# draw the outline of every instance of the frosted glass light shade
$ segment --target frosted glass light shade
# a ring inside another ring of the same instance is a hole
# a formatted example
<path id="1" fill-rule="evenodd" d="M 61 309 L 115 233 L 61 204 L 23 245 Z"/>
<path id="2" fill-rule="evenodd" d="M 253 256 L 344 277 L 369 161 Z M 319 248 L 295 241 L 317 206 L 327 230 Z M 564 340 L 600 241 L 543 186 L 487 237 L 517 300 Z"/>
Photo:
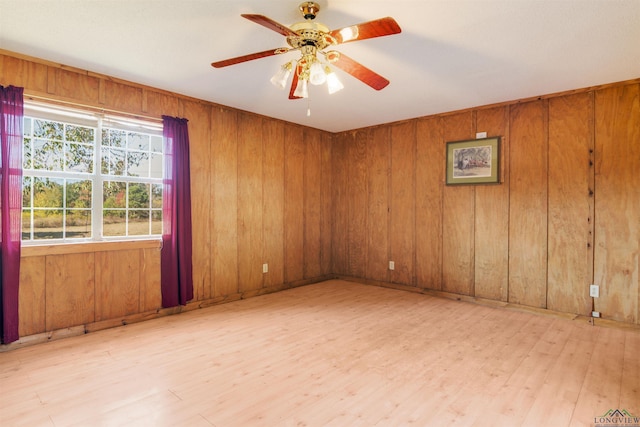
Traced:
<path id="1" fill-rule="evenodd" d="M 279 69 L 274 76 L 270 80 L 273 85 L 282 89 L 284 89 L 287 81 L 291 72 L 291 68 L 290 64 L 286 64 L 279 68 Z"/>
<path id="2" fill-rule="evenodd" d="M 320 63 L 316 62 L 311 65 L 309 72 L 310 72 L 309 78 L 309 82 L 314 85 L 320 85 L 326 82 L 326 75 L 323 67 Z"/>
<path id="3" fill-rule="evenodd" d="M 327 86 L 329 94 L 332 94 L 341 90 L 345 87 L 343 85 L 340 81 L 335 73 L 335 72 L 332 71 L 328 73 L 326 78 L 327 82 Z"/>
<path id="4" fill-rule="evenodd" d="M 296 97 L 301 98 L 308 98 L 308 85 L 307 80 L 299 79 L 297 85 L 293 95 Z"/>

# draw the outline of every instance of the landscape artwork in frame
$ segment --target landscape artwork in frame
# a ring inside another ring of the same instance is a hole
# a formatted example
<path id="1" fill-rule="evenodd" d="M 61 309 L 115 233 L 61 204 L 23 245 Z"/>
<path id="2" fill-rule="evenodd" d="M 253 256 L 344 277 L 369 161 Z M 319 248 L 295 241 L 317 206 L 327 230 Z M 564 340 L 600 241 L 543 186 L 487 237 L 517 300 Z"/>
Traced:
<path id="1" fill-rule="evenodd" d="M 447 148 L 446 159 L 446 185 L 486 184 L 495 183 L 499 183 L 500 174 L 499 169 L 499 161 L 500 137 L 491 137 L 489 138 L 450 142 L 446 144 Z"/>

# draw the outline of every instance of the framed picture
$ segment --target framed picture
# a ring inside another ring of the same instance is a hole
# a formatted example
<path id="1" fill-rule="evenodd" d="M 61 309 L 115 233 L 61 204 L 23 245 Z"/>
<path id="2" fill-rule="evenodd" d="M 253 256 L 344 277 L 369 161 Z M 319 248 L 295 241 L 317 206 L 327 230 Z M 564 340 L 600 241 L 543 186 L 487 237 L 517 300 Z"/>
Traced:
<path id="1" fill-rule="evenodd" d="M 500 152 L 500 137 L 491 137 L 489 138 L 450 142 L 446 144 L 447 149 L 446 158 L 446 185 L 452 185 L 500 183 L 500 170 L 499 166 Z"/>

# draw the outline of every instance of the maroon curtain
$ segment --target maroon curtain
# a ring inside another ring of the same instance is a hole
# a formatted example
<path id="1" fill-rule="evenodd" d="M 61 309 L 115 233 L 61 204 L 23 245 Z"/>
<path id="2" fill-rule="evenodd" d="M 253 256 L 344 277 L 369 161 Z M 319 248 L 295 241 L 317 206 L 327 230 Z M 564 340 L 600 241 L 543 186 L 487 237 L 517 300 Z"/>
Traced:
<path id="1" fill-rule="evenodd" d="M 23 88 L 0 86 L 0 166 L 1 240 L 0 244 L 1 310 L 2 343 L 9 343 L 19 339 L 18 301 L 21 242 L 22 179 L 23 116 Z"/>
<path id="2" fill-rule="evenodd" d="M 190 182 L 189 141 L 187 119 L 163 116 L 164 137 L 165 174 L 163 189 L 163 228 L 161 260 L 161 277 L 162 303 L 163 307 L 171 307 L 184 304 L 193 298 L 191 205 Z"/>

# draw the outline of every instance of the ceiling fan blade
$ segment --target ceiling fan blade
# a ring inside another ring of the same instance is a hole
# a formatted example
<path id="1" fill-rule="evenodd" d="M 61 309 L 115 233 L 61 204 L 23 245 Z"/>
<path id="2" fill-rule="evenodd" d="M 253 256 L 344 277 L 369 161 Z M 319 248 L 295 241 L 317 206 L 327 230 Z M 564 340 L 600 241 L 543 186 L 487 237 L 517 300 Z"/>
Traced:
<path id="1" fill-rule="evenodd" d="M 276 55 L 288 52 L 291 49 L 287 48 L 278 48 L 264 51 L 241 56 L 220 61 L 214 62 L 211 65 L 215 68 L 220 68 L 240 63 L 262 58 Z"/>
<path id="2" fill-rule="evenodd" d="M 359 24 L 346 27 L 332 31 L 328 34 L 335 38 L 338 44 L 395 34 L 401 33 L 401 29 L 397 22 L 392 17 L 386 17 L 380 19 Z"/>
<path id="3" fill-rule="evenodd" d="M 376 90 L 380 90 L 386 87 L 390 82 L 385 78 L 345 55 L 338 52 L 332 51 L 327 54 L 331 54 L 332 59 L 331 64 L 365 83 Z"/>
<path id="4" fill-rule="evenodd" d="M 293 74 L 292 82 L 289 95 L 289 99 L 295 100 L 296 99 L 301 99 L 301 97 L 295 96 L 294 93 L 296 89 L 298 82 L 298 76 L 300 72 L 302 66 L 298 65 L 297 64 L 295 72 Z"/>
<path id="5" fill-rule="evenodd" d="M 297 36 L 297 34 L 286 26 L 275 21 L 263 15 L 255 14 L 241 14 L 241 16 L 253 22 L 263 26 L 267 28 L 277 32 L 285 36 Z"/>

